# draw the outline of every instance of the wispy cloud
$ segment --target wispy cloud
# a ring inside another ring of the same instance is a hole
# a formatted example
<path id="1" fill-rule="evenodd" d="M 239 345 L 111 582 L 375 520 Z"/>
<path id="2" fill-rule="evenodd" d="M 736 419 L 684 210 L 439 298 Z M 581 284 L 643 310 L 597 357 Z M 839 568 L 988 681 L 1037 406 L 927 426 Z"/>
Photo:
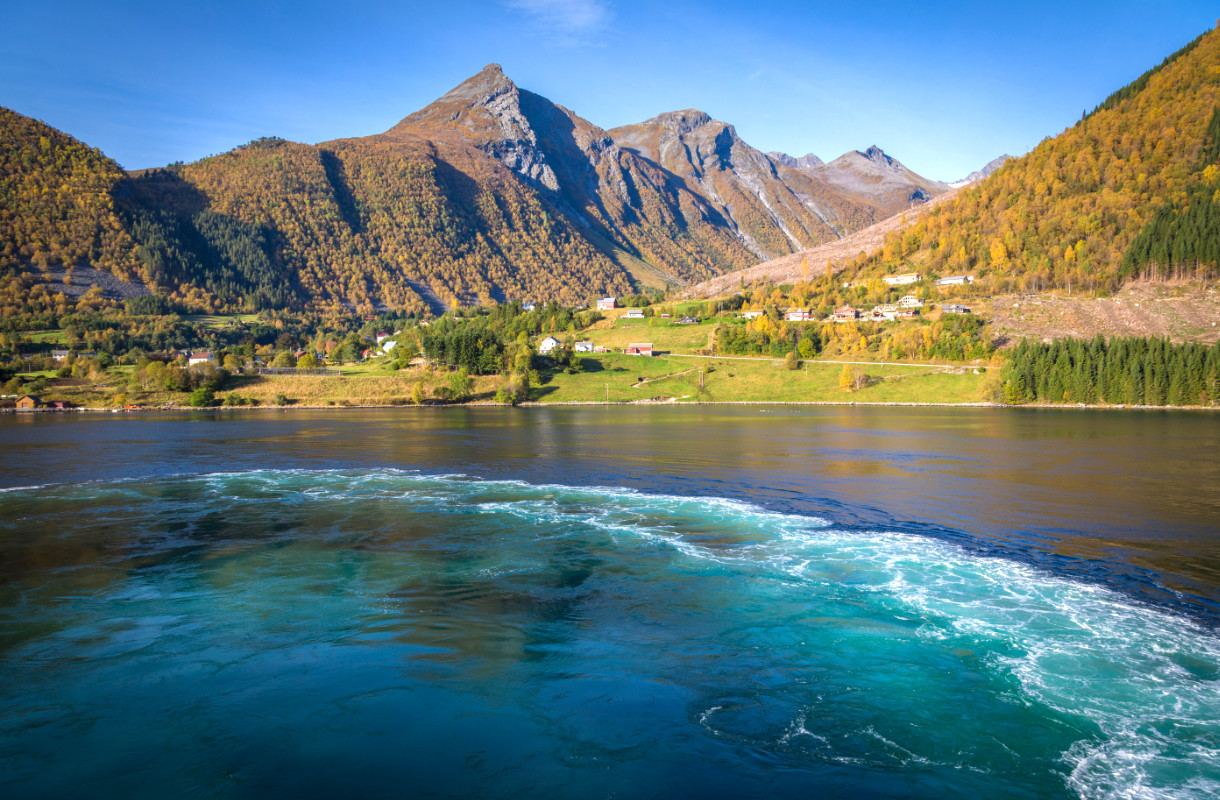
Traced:
<path id="1" fill-rule="evenodd" d="M 539 32 L 564 45 L 586 44 L 598 33 L 607 28 L 614 14 L 605 0 L 503 0 L 504 5 L 527 16 Z"/>

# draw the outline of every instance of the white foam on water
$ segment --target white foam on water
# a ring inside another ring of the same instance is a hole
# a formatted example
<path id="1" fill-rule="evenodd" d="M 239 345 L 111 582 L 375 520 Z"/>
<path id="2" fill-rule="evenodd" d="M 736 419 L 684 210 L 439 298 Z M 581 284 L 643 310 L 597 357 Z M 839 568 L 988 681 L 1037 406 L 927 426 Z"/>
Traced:
<path id="1" fill-rule="evenodd" d="M 1077 742 L 1063 755 L 1069 787 L 1085 800 L 1199 799 L 1220 797 L 1220 639 L 1188 619 L 1142 605 L 1106 587 L 1060 578 L 1010 560 L 973 555 L 952 544 L 911 534 L 835 530 L 826 520 L 772 512 L 740 500 L 645 493 L 613 486 L 576 487 L 509 480 L 482 481 L 462 474 L 428 475 L 409 470 L 381 469 L 372 471 L 263 470 L 178 477 L 222 484 L 253 478 L 268 489 L 284 490 L 269 500 L 297 494 L 310 500 L 361 502 L 374 500 L 512 516 L 535 523 L 543 530 L 521 529 L 534 537 L 573 522 L 672 549 L 687 558 L 725 564 L 782 581 L 794 591 L 819 592 L 845 584 L 874 596 L 876 607 L 894 617 L 923 620 L 915 634 L 926 639 L 984 651 L 983 668 L 1014 678 L 1027 701 L 1095 725 L 1098 735 Z M 735 547 L 711 547 L 696 540 L 701 517 L 710 529 L 726 524 L 752 535 L 750 541 Z M 875 730 L 865 732 L 909 762 L 921 765 L 925 757 L 887 739 Z M 783 738 L 824 738 L 807 730 L 802 718 Z M 699 724 L 716 734 L 710 719 L 723 708 L 716 705 L 701 714 Z M 39 491 L 48 486 L 3 488 L 0 492 Z M 306 483 L 300 490 L 284 484 Z"/>

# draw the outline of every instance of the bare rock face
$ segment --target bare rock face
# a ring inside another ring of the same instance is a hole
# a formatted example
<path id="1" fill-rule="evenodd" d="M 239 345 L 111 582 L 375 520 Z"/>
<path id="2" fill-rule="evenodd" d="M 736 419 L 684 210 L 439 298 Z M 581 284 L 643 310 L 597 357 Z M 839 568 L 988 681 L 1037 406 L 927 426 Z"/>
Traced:
<path id="1" fill-rule="evenodd" d="M 915 173 L 874 145 L 863 151 L 852 151 L 815 170 L 823 179 L 851 194 L 867 199 L 876 205 L 886 216 L 896 213 L 913 204 L 923 203 L 950 190 L 950 185 L 925 178 Z"/>
<path id="2" fill-rule="evenodd" d="M 642 261 L 664 280 L 681 282 L 812 247 L 842 237 L 913 203 L 938 195 L 941 186 L 918 177 L 875 147 L 826 165 L 813 153 L 797 158 L 781 154 L 764 154 L 743 141 L 735 128 L 696 108 L 670 112 L 640 123 L 606 131 L 545 98 L 515 86 L 498 65 L 491 64 L 431 104 L 407 117 L 383 135 L 388 139 L 423 140 L 440 150 L 474 148 L 523 178 L 600 243 L 624 255 L 620 262 Z"/>
<path id="3" fill-rule="evenodd" d="M 988 177 L 996 170 L 1013 157 L 1009 155 L 1004 154 L 991 161 L 981 169 L 973 172 L 964 178 L 951 184 L 954 188 L 976 183 Z"/>
<path id="4" fill-rule="evenodd" d="M 514 171 L 553 191 L 560 187 L 552 168 L 538 148 L 538 136 L 521 108 L 522 92 L 503 72 L 499 64 L 489 64 L 481 71 L 423 109 L 410 115 L 389 131 L 388 135 L 451 133 L 475 145 Z"/>
<path id="5" fill-rule="evenodd" d="M 794 157 L 785 153 L 773 151 L 766 154 L 774 161 L 792 169 L 803 170 L 811 170 L 817 167 L 824 165 L 824 161 L 814 154 L 810 153 L 799 157 Z"/>

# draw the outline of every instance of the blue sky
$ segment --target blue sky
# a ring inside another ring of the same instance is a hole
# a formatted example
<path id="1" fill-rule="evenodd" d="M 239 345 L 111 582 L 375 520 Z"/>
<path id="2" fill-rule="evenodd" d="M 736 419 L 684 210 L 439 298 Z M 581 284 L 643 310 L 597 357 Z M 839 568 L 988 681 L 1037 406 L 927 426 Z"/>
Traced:
<path id="1" fill-rule="evenodd" d="M 39 118 L 99 148 L 129 169 L 193 160 L 268 134 L 309 143 L 381 132 L 494 60 L 516 82 L 606 128 L 643 120 L 665 111 L 695 107 L 731 124 L 755 148 L 830 158 L 875 144 L 929 178 L 955 180 L 1004 152 L 1020 154 L 1072 124 L 1081 113 L 1215 23 L 1220 7 L 1205 2 L 868 2 L 642 2 L 631 0 L 449 0 L 442 2 L 331 2 L 323 0 L 197 2 L 8 0 L 0 6 L 0 105 Z"/>

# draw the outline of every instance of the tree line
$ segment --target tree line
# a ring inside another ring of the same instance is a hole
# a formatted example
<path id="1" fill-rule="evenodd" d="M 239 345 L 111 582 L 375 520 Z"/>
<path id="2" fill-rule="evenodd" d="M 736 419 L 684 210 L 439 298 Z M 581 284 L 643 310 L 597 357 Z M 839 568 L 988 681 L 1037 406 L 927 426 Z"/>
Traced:
<path id="1" fill-rule="evenodd" d="M 1025 402 L 1142 405 L 1209 405 L 1220 393 L 1220 342 L 1209 346 L 1195 343 L 1175 344 L 1164 338 L 1116 337 L 1109 339 L 1099 336 L 1091 340 L 1061 339 L 1048 343 L 1025 339 L 1012 351 L 1002 373 L 1003 401 L 1016 404 Z"/>

